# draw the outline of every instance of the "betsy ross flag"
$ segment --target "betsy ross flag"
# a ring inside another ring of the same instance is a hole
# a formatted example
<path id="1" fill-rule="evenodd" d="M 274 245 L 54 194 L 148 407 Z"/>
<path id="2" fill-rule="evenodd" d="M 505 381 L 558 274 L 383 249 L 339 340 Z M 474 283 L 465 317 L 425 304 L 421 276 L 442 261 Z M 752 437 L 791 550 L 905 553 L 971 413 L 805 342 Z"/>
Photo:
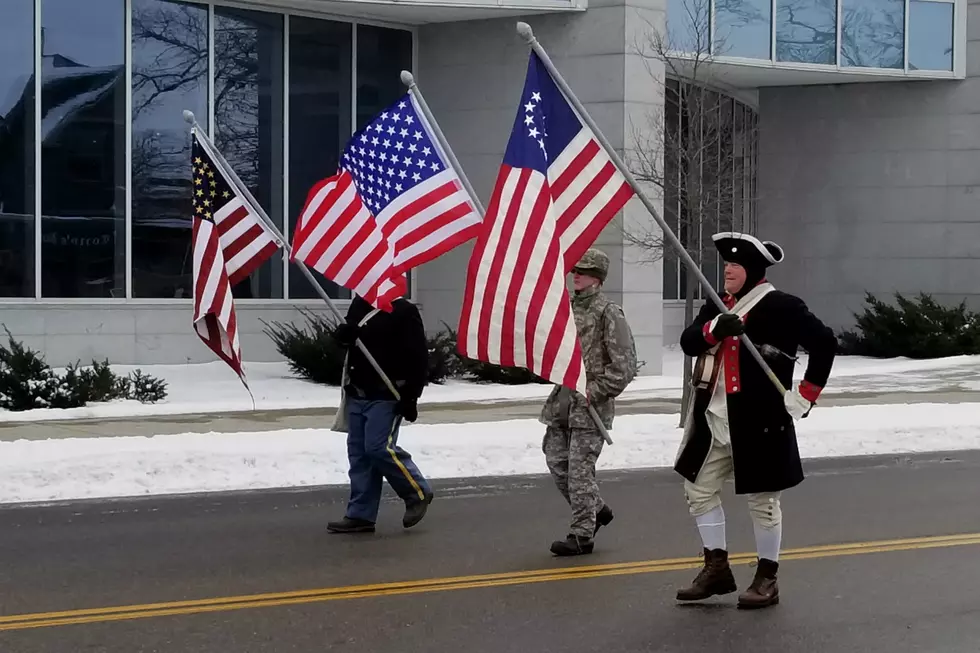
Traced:
<path id="1" fill-rule="evenodd" d="M 280 243 L 266 228 L 254 209 L 215 163 L 210 144 L 194 129 L 192 133 L 193 195 L 193 230 L 192 234 L 194 303 L 193 325 L 198 335 L 207 346 L 232 367 L 247 387 L 242 364 L 232 286 L 245 279 L 280 248 Z"/>
<path id="2" fill-rule="evenodd" d="M 343 152 L 339 174 L 317 183 L 309 193 L 294 235 L 292 257 L 315 269 L 330 280 L 356 293 L 376 307 L 388 311 L 392 301 L 407 292 L 406 271 L 437 257 L 476 235 L 481 219 L 456 173 L 452 170 L 410 92 L 406 94 L 353 136 Z"/>
<path id="3" fill-rule="evenodd" d="M 603 150 L 592 131 L 580 120 L 535 52 L 531 53 L 522 99 L 480 235 L 470 259 L 459 328 L 458 347 L 464 356 L 499 365 L 525 367 L 543 379 L 586 394 L 586 375 L 565 281 L 568 272 L 634 192 Z"/>

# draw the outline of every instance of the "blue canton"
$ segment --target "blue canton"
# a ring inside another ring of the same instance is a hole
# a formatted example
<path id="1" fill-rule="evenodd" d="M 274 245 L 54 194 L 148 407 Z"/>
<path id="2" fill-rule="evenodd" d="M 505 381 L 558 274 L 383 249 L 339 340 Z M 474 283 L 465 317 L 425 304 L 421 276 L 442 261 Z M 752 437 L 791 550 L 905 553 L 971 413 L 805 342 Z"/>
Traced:
<path id="1" fill-rule="evenodd" d="M 548 167 L 565 149 L 582 128 L 582 124 L 536 53 L 531 52 L 521 103 L 504 158 L 504 163 L 514 168 L 531 168 L 545 175 Z"/>
<path id="2" fill-rule="evenodd" d="M 383 211 L 394 199 L 444 170 L 445 165 L 415 109 L 407 92 L 401 99 L 379 115 L 369 124 L 354 135 L 344 150 L 341 167 L 353 177 L 355 186 L 365 205 L 376 215 Z"/>

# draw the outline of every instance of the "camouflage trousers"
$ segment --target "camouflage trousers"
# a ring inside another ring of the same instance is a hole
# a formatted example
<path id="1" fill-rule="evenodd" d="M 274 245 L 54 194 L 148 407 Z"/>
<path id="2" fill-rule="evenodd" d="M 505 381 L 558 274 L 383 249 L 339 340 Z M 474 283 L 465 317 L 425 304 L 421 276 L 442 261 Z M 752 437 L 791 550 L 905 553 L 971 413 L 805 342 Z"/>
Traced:
<path id="1" fill-rule="evenodd" d="M 559 490 L 572 509 L 571 534 L 592 538 L 596 524 L 596 513 L 604 506 L 595 477 L 595 466 L 604 444 L 601 434 L 596 429 L 566 428 L 548 427 L 543 440 L 543 449 L 548 467 Z"/>

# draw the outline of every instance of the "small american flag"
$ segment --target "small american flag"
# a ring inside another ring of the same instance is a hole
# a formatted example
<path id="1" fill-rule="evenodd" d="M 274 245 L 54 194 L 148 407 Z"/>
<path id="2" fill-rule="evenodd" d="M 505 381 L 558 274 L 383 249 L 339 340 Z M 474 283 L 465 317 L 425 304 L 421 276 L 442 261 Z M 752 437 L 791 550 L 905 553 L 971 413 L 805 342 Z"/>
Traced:
<path id="1" fill-rule="evenodd" d="M 211 155 L 211 147 L 195 128 L 192 132 L 193 196 L 193 260 L 194 304 L 193 326 L 202 341 L 223 360 L 230 365 L 247 386 L 242 364 L 232 286 L 245 279 L 276 252 L 281 244 L 265 227 L 247 200 L 241 196 Z"/>
<path id="2" fill-rule="evenodd" d="M 407 292 L 406 271 L 437 257 L 476 235 L 481 219 L 460 180 L 437 145 L 430 128 L 409 92 L 353 136 L 344 150 L 339 174 L 317 183 L 309 193 L 294 236 L 292 259 L 304 262 L 334 282 L 358 294 L 377 308 L 390 311 L 390 302 Z"/>
<path id="3" fill-rule="evenodd" d="M 586 376 L 565 281 L 566 275 L 617 212 L 629 201 L 634 192 L 607 156 L 595 136 L 571 108 L 537 54 L 532 52 L 521 102 L 483 226 L 470 259 L 459 328 L 458 350 L 467 357 L 505 366 L 527 368 L 540 377 L 585 394 Z"/>

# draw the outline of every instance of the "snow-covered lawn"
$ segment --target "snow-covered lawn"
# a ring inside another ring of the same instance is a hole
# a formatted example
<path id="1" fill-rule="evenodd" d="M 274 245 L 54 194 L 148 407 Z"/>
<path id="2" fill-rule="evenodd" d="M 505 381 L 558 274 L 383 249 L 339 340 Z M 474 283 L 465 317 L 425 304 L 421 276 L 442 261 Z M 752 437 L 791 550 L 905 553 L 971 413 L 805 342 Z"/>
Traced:
<path id="1" fill-rule="evenodd" d="M 345 435 L 313 429 L 255 433 L 165 435 L 152 437 L 81 438 L 0 443 L 0 503 L 26 502 L 347 483 Z M 976 448 L 980 442 L 980 404 L 902 404 L 898 405 L 819 408 L 798 426 L 801 452 L 807 458 Z M 541 450 L 542 426 L 532 419 L 488 423 L 405 426 L 399 442 L 412 453 L 424 473 L 433 478 L 515 475 L 547 472 Z M 676 415 L 625 415 L 617 418 L 611 433 L 615 443 L 604 450 L 598 465 L 603 470 L 671 466 L 680 438 Z"/>
<path id="2" fill-rule="evenodd" d="M 252 404 L 246 391 L 232 371 L 222 361 L 204 364 L 139 366 L 145 373 L 164 378 L 168 383 L 169 398 L 161 403 L 144 405 L 134 401 L 121 401 L 65 410 L 44 409 L 22 412 L 0 411 L 0 422 L 49 420 L 56 419 L 125 417 L 198 413 L 215 413 L 252 410 Z M 953 358 L 918 361 L 903 359 L 880 360 L 857 357 L 838 357 L 827 393 L 917 391 L 947 389 L 980 390 L 980 356 L 963 356 Z M 246 371 L 258 410 L 272 410 L 337 407 L 340 395 L 338 389 L 314 384 L 294 377 L 285 363 L 246 363 Z M 548 385 L 506 386 L 452 381 L 442 385 L 430 385 L 423 394 L 422 403 L 489 402 L 544 398 L 550 390 Z M 663 376 L 639 376 L 626 392 L 626 396 L 635 398 L 680 397 L 681 387 L 682 353 L 676 348 L 665 348 Z M 134 366 L 113 366 L 118 374 L 128 374 Z M 806 360 L 803 356 L 798 365 L 796 379 L 801 379 Z"/>

